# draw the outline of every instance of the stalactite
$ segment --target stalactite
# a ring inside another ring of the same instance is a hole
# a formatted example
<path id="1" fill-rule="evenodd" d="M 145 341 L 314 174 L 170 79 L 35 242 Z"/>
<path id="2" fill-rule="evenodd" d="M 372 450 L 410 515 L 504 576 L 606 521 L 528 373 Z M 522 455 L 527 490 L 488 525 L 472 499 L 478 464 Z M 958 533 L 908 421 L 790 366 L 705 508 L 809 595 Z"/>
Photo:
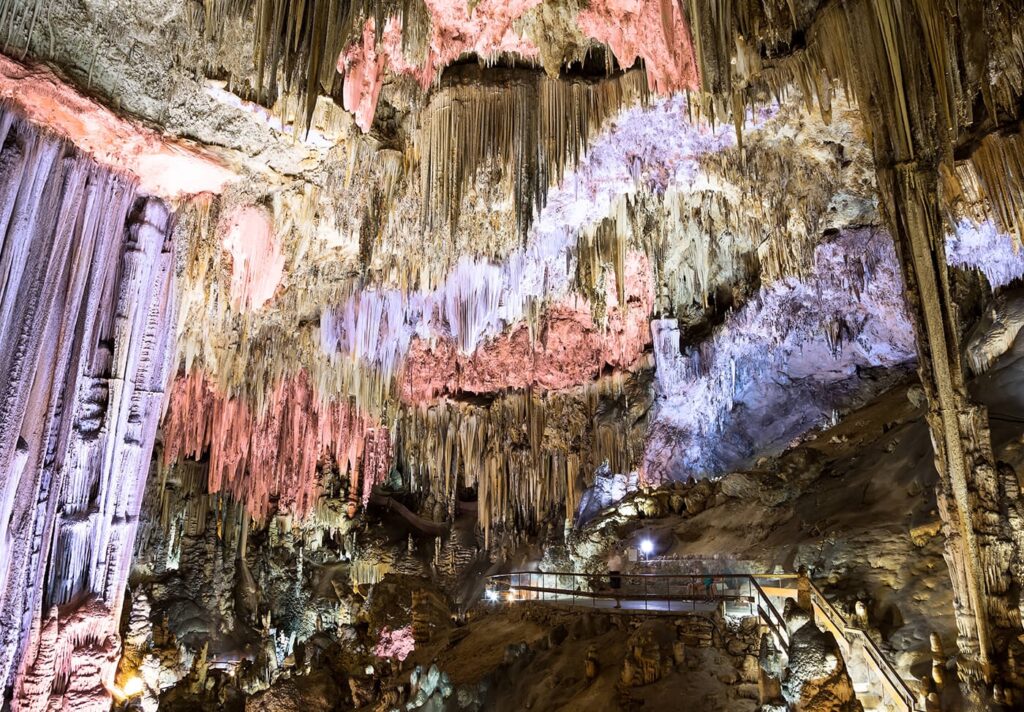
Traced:
<path id="1" fill-rule="evenodd" d="M 945 175 L 960 182 L 956 195 L 972 194 L 985 201 L 999 230 L 1006 234 L 1013 235 L 1024 244 L 1024 124 L 1021 124 L 1017 133 L 1000 134 L 994 133 L 987 135 L 969 158 L 970 169 L 958 169 L 954 172 L 947 171 Z M 949 186 L 948 178 L 944 185 Z"/>
<path id="2" fill-rule="evenodd" d="M 314 391 L 308 375 L 303 372 L 274 384 L 262 406 L 238 395 L 226 395 L 196 370 L 175 380 L 163 429 L 165 464 L 184 458 L 209 457 L 209 492 L 226 491 L 236 501 L 244 503 L 251 516 L 261 523 L 276 510 L 306 516 L 314 507 L 321 492 L 316 469 L 321 458 L 328 455 L 353 479 L 353 490 L 359 497 L 358 474 L 367 470 L 375 482 L 390 470 L 386 431 L 373 431 L 371 455 L 365 456 L 367 434 L 376 425 L 347 402 L 322 402 Z"/>
<path id="3" fill-rule="evenodd" d="M 220 41 L 219 31 L 228 17 L 253 15 L 254 33 L 253 39 L 254 80 L 257 102 L 272 107 L 282 94 L 295 96 L 298 106 L 296 125 L 303 134 L 310 127 L 319 94 L 330 94 L 341 79 L 336 70 L 339 59 L 347 46 L 361 37 L 365 26 L 369 26 L 375 42 L 379 42 L 389 19 L 394 18 L 402 33 L 401 48 L 413 60 L 425 54 L 430 17 L 422 0 L 347 0 L 343 2 L 318 2 L 314 0 L 204 0 L 204 24 L 208 37 Z"/>
<path id="4" fill-rule="evenodd" d="M 494 165 L 514 178 L 512 199 L 518 228 L 524 233 L 544 205 L 549 185 L 562 182 L 566 169 L 574 167 L 586 150 L 587 144 L 603 123 L 622 108 L 647 99 L 646 78 L 641 72 L 633 71 L 595 82 L 572 79 L 552 79 L 535 72 L 509 72 L 501 85 L 486 83 L 480 71 L 470 67 L 446 75 L 443 89 L 435 93 L 425 111 L 415 145 L 419 160 L 424 226 L 430 230 L 446 225 L 456 226 L 465 190 L 477 180 L 477 172 Z"/>
<path id="5" fill-rule="evenodd" d="M 628 216 L 629 203 L 624 197 L 617 201 L 612 214 L 595 225 L 582 230 L 577 240 L 575 286 L 594 306 L 595 321 L 604 322 L 604 308 L 607 294 L 605 289 L 604 270 L 606 265 L 612 268 L 616 290 L 616 297 L 619 304 L 625 304 L 625 258 L 629 237 L 628 228 L 631 223 Z"/>
<path id="6" fill-rule="evenodd" d="M 384 51 L 378 51 L 374 20 L 368 20 L 363 29 L 361 42 L 349 48 L 338 61 L 338 70 L 345 76 L 342 98 L 344 108 L 355 116 L 356 123 L 363 132 L 368 132 L 371 128 L 384 78 L 384 70 L 387 57 Z"/>
<path id="7" fill-rule="evenodd" d="M 364 290 L 352 293 L 340 310 L 328 310 L 320 317 L 321 344 L 328 353 L 339 353 L 378 368 L 387 378 L 396 373 L 403 361 L 417 322 L 410 323 L 410 317 L 418 318 L 418 311 L 410 308 L 399 292 L 395 291 L 384 292 Z"/>
<path id="8" fill-rule="evenodd" d="M 60 140 L 44 134 L 10 112 L 0 109 L 0 194 L 0 264 L 4 265 L 0 296 L 0 366 L 6 375 L 0 387 L 0 482 L 0 678 L 8 681 L 18 669 L 16 704 L 25 709 L 43 709 L 49 704 L 110 706 L 100 682 L 108 680 L 114 668 L 73 665 L 90 645 L 106 645 L 105 636 L 115 635 L 132 552 L 136 523 L 171 361 L 173 312 L 173 259 L 170 212 L 160 200 L 137 197 L 135 181 L 97 165 Z M 76 603 L 91 596 L 99 608 L 79 610 L 96 634 L 64 633 L 52 619 L 41 633 L 26 642 L 27 626 L 39 626 L 42 609 Z"/>
<path id="9" fill-rule="evenodd" d="M 179 318 L 177 328 L 177 358 L 186 371 L 202 368 L 222 392 L 242 395 L 261 408 L 268 393 L 281 381 L 305 367 L 319 392 L 338 398 L 357 397 L 362 408 L 379 408 L 382 398 L 374 393 L 372 374 L 359 381 L 350 364 L 333 365 L 322 351 L 315 327 L 315 317 L 304 316 L 297 327 L 291 316 L 316 314 L 322 302 L 340 303 L 352 281 L 349 264 L 339 260 L 310 268 L 316 278 L 303 279 L 309 272 L 295 272 L 312 250 L 333 248 L 345 226 L 334 214 L 323 209 L 323 192 L 303 185 L 297 189 L 278 192 L 264 200 L 248 198 L 237 204 L 213 197 L 192 202 L 179 212 L 182 261 Z M 233 232 L 238 212 L 258 214 L 257 227 L 267 220 L 266 232 Z M 289 343 L 287 356 L 279 348 L 280 343 Z M 315 231 L 301 229 L 308 224 L 317 224 Z"/>
<path id="10" fill-rule="evenodd" d="M 375 17 L 383 8 L 380 2 L 321 3 L 304 0 L 254 0 L 255 27 L 254 44 L 255 82 L 261 103 L 272 106 L 279 94 L 279 73 L 286 93 L 295 92 L 303 109 L 301 129 L 308 127 L 319 93 L 330 93 L 335 79 L 335 64 L 345 45 L 360 29 L 369 9 Z M 218 0 L 210 4 L 214 9 L 212 13 L 208 10 L 207 28 L 214 28 L 218 26 L 227 3 Z M 376 26 L 383 29 L 384 24 L 382 15 Z"/>
<path id="11" fill-rule="evenodd" d="M 420 259 L 403 259 L 393 272 L 373 270 L 355 277 L 351 264 L 333 259 L 336 253 L 352 249 L 345 236 L 359 224 L 326 200 L 326 189 L 284 190 L 267 197 L 247 196 L 241 206 L 262 205 L 271 216 L 289 274 L 268 303 L 254 313 L 239 313 L 231 306 L 229 274 L 234 274 L 217 231 L 235 205 L 219 198 L 186 209 L 180 221 L 184 258 L 179 326 L 179 356 L 187 371 L 201 367 L 222 392 L 242 395 L 258 406 L 279 381 L 305 368 L 318 392 L 328 399 L 354 397 L 357 407 L 387 421 L 389 404 L 397 393 L 394 380 L 412 347 L 435 342 L 439 354 L 454 343 L 463 362 L 483 344 L 526 326 L 516 353 L 530 354 L 527 344 L 541 342 L 547 321 L 545 300 L 556 301 L 555 321 L 564 331 L 573 312 L 583 308 L 569 292 L 577 224 L 594 224 L 618 209 L 617 195 L 641 185 L 655 193 L 667 182 L 685 184 L 700 174 L 700 155 L 730 149 L 730 131 L 705 131 L 687 122 L 684 99 L 676 98 L 629 110 L 611 130 L 594 139 L 590 151 L 566 176 L 566 185 L 556 188 L 527 244 L 503 253 L 501 261 L 466 256 L 461 248 L 442 254 L 434 246 Z M 358 147 L 345 147 L 346 172 L 337 176 L 337 190 L 346 192 L 355 175 L 372 180 L 384 196 L 390 189 L 386 173 L 401 164 L 399 152 L 386 149 L 387 161 L 378 161 L 380 151 L 361 141 Z M 646 337 L 631 326 L 648 310 L 642 299 L 637 314 L 630 305 L 627 335 L 605 340 L 599 349 L 615 363 L 628 364 Z M 547 357 L 523 384 L 534 380 L 540 387 L 564 387 L 579 382 L 549 369 L 558 362 Z M 410 245 L 397 235 L 398 222 L 392 222 L 385 237 L 371 236 L 373 259 L 386 248 L 405 255 Z M 332 251 L 330 261 L 302 259 L 325 247 Z M 563 358 L 574 375 L 583 359 Z M 304 315 L 297 327 L 284 319 L 290 313 Z M 300 231 L 296 226 L 316 223 L 316 231 Z M 484 383 L 495 380 L 484 370 L 477 379 Z M 395 197 L 402 206 L 416 203 Z M 279 347 L 288 343 L 287 359 Z"/>
<path id="12" fill-rule="evenodd" d="M 582 494 L 598 466 L 607 461 L 614 470 L 626 472 L 638 465 L 645 419 L 622 417 L 616 409 L 644 412 L 648 390 L 637 386 L 638 375 L 619 371 L 578 388 L 541 394 L 531 391 L 502 394 L 487 406 L 444 400 L 433 405 L 407 407 L 399 417 L 399 467 L 435 497 L 453 504 L 458 486 L 476 489 L 480 525 L 489 539 L 493 530 L 506 527 L 534 528 L 543 523 L 571 521 Z M 649 365 L 637 364 L 641 372 Z"/>
<path id="13" fill-rule="evenodd" d="M 386 481 L 391 470 L 394 458 L 391 437 L 387 428 L 375 428 L 367 431 L 365 439 L 364 452 L 362 464 L 362 490 L 361 499 L 363 506 L 367 505 L 374 488 Z"/>
<path id="14" fill-rule="evenodd" d="M 327 8 L 306 0 L 205 0 L 204 25 L 209 36 L 218 40 L 218 29 L 228 16 L 254 15 L 255 86 L 260 102 L 270 107 L 280 94 L 279 79 L 284 82 L 283 91 L 296 95 L 302 108 L 297 124 L 304 129 L 318 93 L 333 94 L 343 80 L 343 100 L 364 132 L 370 130 L 385 70 L 414 76 L 425 90 L 443 70 L 464 54 L 474 54 L 488 64 L 507 52 L 522 58 L 535 58 L 542 50 L 514 28 L 541 0 L 483 0 L 468 5 L 460 0 L 365 0 L 334 4 Z M 632 67 L 641 57 L 653 88 L 661 93 L 697 88 L 697 68 L 688 25 L 681 7 L 670 0 L 643 0 L 637 4 L 604 0 L 582 10 L 577 17 L 580 32 L 611 49 L 622 67 Z M 550 75 L 557 75 L 557 66 L 547 66 Z M 545 39 L 542 27 L 535 32 Z"/>

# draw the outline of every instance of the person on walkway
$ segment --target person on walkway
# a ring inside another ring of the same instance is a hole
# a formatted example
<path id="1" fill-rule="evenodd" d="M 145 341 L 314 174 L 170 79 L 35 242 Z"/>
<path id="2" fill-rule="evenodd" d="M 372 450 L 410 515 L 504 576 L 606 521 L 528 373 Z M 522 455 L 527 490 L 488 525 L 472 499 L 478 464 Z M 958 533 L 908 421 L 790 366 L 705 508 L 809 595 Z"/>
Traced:
<path id="1" fill-rule="evenodd" d="M 711 575 L 704 575 L 703 582 L 705 590 L 705 599 L 708 601 L 712 600 L 713 597 L 714 579 Z"/>
<path id="2" fill-rule="evenodd" d="M 623 563 L 623 559 L 618 546 L 614 546 L 609 555 L 607 562 L 609 574 L 609 585 L 613 592 L 615 592 L 621 589 L 621 574 Z M 620 601 L 616 598 L 615 608 L 620 608 Z"/>

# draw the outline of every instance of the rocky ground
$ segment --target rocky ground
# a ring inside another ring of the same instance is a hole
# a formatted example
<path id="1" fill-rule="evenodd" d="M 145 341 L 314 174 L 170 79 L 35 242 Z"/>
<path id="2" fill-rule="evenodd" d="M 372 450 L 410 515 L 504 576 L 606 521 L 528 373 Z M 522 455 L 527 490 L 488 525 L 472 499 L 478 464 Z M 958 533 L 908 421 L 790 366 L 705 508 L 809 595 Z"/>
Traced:
<path id="1" fill-rule="evenodd" d="M 376 685 L 363 680 L 353 702 L 374 699 L 358 709 L 404 708 L 411 710 L 472 709 L 509 710 L 671 709 L 683 699 L 702 709 L 754 710 L 757 706 L 756 634 L 753 619 L 730 628 L 720 617 L 674 618 L 555 610 L 539 605 L 526 604 L 506 609 L 481 610 L 464 625 L 446 630 L 420 645 L 397 670 Z M 294 709 L 296 685 L 277 686 L 249 701 L 247 709 Z M 316 692 L 306 691 L 301 698 L 313 703 Z M 322 705 L 331 706 L 329 694 L 320 700 Z"/>

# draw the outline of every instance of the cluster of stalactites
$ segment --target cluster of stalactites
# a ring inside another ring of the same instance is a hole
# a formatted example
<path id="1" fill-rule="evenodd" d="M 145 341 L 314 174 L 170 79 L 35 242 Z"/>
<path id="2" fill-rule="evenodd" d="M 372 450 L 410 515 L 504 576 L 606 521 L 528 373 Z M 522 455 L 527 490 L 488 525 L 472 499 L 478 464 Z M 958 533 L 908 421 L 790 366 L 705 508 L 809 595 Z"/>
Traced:
<path id="1" fill-rule="evenodd" d="M 0 679 L 6 687 L 18 671 L 14 706 L 24 710 L 109 708 L 109 697 L 102 684 L 112 673 L 107 656 L 116 655 L 117 623 L 128 574 L 137 520 L 172 357 L 174 257 L 170 236 L 172 217 L 162 201 L 137 197 L 134 181 L 95 162 L 0 107 L 0 280 L 0 472 L 5 473 L 0 483 Z M 58 622 L 56 612 L 43 624 L 42 609 L 68 605 L 72 610 Z M 86 660 L 99 651 L 103 660 Z"/>
<path id="2" fill-rule="evenodd" d="M 959 215 L 969 215 L 979 224 L 990 218 L 1001 233 L 1013 236 L 1024 244 L 1024 122 L 1018 125 L 1016 133 L 990 134 L 983 139 L 967 160 L 951 168 L 942 166 L 942 192 L 951 226 L 955 226 Z"/>
<path id="3" fill-rule="evenodd" d="M 187 373 L 201 368 L 221 392 L 246 397 L 262 412 L 267 396 L 277 384 L 303 368 L 310 373 L 317 391 L 338 398 L 355 397 L 359 406 L 375 412 L 388 395 L 388 378 L 378 378 L 373 367 L 331 363 L 320 347 L 314 316 L 324 303 L 338 303 L 352 281 L 350 262 L 335 257 L 347 245 L 343 233 L 348 223 L 324 208 L 324 191 L 306 186 L 277 192 L 266 199 L 243 203 L 241 210 L 254 212 L 269 222 L 268 261 L 245 259 L 252 256 L 251 234 L 232 235 L 239 203 L 205 195 L 178 210 L 178 234 L 182 247 L 176 358 Z M 259 286 L 260 299 L 252 300 L 253 286 Z M 319 259 L 325 252 L 331 259 Z"/>
<path id="4" fill-rule="evenodd" d="M 402 50 L 414 61 L 426 54 L 430 17 L 423 0 L 347 0 L 343 2 L 325 2 L 314 0 L 203 0 L 204 14 L 193 18 L 204 26 L 206 36 L 219 42 L 221 29 L 229 18 L 249 15 L 253 17 L 253 56 L 255 73 L 254 82 L 257 102 L 272 107 L 281 95 L 297 97 L 296 126 L 304 133 L 311 123 L 319 95 L 336 93 L 340 89 L 341 79 L 336 70 L 336 62 L 346 46 L 360 37 L 367 21 L 375 28 L 378 43 L 389 18 L 396 17 L 403 32 Z"/>
<path id="5" fill-rule="evenodd" d="M 581 231 L 577 240 L 575 286 L 591 303 L 595 321 L 604 322 L 604 309 L 607 299 L 605 273 L 606 267 L 610 267 L 614 275 L 617 301 L 620 305 L 626 302 L 625 262 L 628 237 L 619 226 L 628 224 L 627 207 L 630 203 L 624 197 L 616 202 L 612 215 Z"/>
<path id="6" fill-rule="evenodd" d="M 658 311 L 676 312 L 695 305 L 705 309 L 717 285 L 731 275 L 742 278 L 753 260 L 762 281 L 771 282 L 790 276 L 804 276 L 813 262 L 813 249 L 818 243 L 824 218 L 840 182 L 838 162 L 799 159 L 796 144 L 781 142 L 783 146 L 764 147 L 751 141 L 740 160 L 735 150 L 706 154 L 700 160 L 705 179 L 687 188 L 671 186 L 662 192 L 647 191 L 621 195 L 613 203 L 609 217 L 580 231 L 576 243 L 575 288 L 599 308 L 605 302 L 605 270 L 611 268 L 617 285 L 623 285 L 623 261 L 628 247 L 641 248 L 653 268 Z M 743 205 L 736 205 L 738 195 Z"/>
<path id="7" fill-rule="evenodd" d="M 593 48 L 603 49 L 609 73 L 615 58 L 620 67 L 629 68 L 643 62 L 642 70 L 657 93 L 697 89 L 698 69 L 684 4 L 671 0 L 642 0 L 638 2 L 599 0 L 549 9 L 539 0 L 484 0 L 467 4 L 459 0 L 354 0 L 350 2 L 318 3 L 307 0 L 204 0 L 205 12 L 193 12 L 186 17 L 209 38 L 223 45 L 228 35 L 221 29 L 231 20 L 253 23 L 253 78 L 237 77 L 239 90 L 252 83 L 260 102 L 268 106 L 281 94 L 280 81 L 286 94 L 296 95 L 302 107 L 299 125 L 307 126 L 319 92 L 340 98 L 365 133 L 370 130 L 386 71 L 413 76 L 424 90 L 461 56 L 475 55 L 486 65 L 506 56 L 526 63 L 540 62 L 549 76 L 559 76 L 565 66 L 581 61 Z"/>
<path id="8" fill-rule="evenodd" d="M 574 287 L 594 304 L 595 314 L 600 318 L 607 295 L 605 273 L 610 268 L 617 284 L 621 284 L 622 259 L 628 246 L 634 243 L 642 248 L 652 266 L 655 289 L 659 299 L 655 310 L 671 312 L 694 305 L 706 308 L 719 274 L 736 274 L 761 243 L 757 232 L 743 230 L 739 222 L 754 226 L 759 233 L 769 224 L 749 218 L 746 211 L 731 209 L 729 197 L 710 191 L 697 196 L 691 191 L 678 192 L 673 189 L 662 196 L 622 196 L 616 200 L 611 215 L 596 226 L 580 231 L 576 246 L 577 264 Z"/>
<path id="9" fill-rule="evenodd" d="M 225 395 L 198 370 L 175 379 L 163 428 L 163 457 L 166 464 L 182 459 L 209 457 L 209 493 L 225 491 L 236 501 L 243 502 L 253 518 L 260 522 L 276 511 L 291 512 L 303 517 L 313 509 L 321 492 L 316 468 L 323 457 L 329 458 L 350 475 L 352 499 L 368 499 L 370 487 L 386 478 L 391 466 L 388 431 L 346 401 L 323 401 L 318 397 L 305 371 L 276 382 L 261 409 L 244 397 Z"/>
<path id="10" fill-rule="evenodd" d="M 547 521 L 571 520 L 592 473 L 604 462 L 617 471 L 634 470 L 642 452 L 643 421 L 627 414 L 647 410 L 635 402 L 647 398 L 650 391 L 628 373 L 617 373 L 575 389 L 544 394 L 529 391 L 503 394 L 486 406 L 443 400 L 429 406 L 408 406 L 401 411 L 393 433 L 357 415 L 351 407 L 319 403 L 302 375 L 282 382 L 269 398 L 266 413 L 255 412 L 243 399 L 222 397 L 198 372 L 176 380 L 163 430 L 162 478 L 175 477 L 176 487 L 194 491 L 201 485 L 204 495 L 183 518 L 162 505 L 162 527 L 198 535 L 206 525 L 209 508 L 215 506 L 233 540 L 244 523 L 235 502 L 256 522 L 265 522 L 273 514 L 293 514 L 301 519 L 312 515 L 325 494 L 320 486 L 318 465 L 327 458 L 349 477 L 348 501 L 368 503 L 371 492 L 397 468 L 414 488 L 428 492 L 454 513 L 459 490 L 470 488 L 478 492 L 480 525 L 487 535 L 496 527 L 517 526 L 532 528 Z M 188 464 L 200 458 L 207 460 L 201 465 Z"/>
<path id="11" fill-rule="evenodd" d="M 462 354 L 472 353 L 489 337 L 499 334 L 506 325 L 519 319 L 524 309 L 524 285 L 514 281 L 515 263 L 505 266 L 463 258 L 457 265 L 440 288 L 431 292 L 403 292 L 399 290 L 354 289 L 340 307 L 322 311 L 320 322 L 321 345 L 325 353 L 375 371 L 385 380 L 399 374 L 413 339 L 452 339 Z"/>
<path id="12" fill-rule="evenodd" d="M 585 487 L 590 483 L 596 468 L 606 461 L 614 471 L 629 471 L 636 466 L 642 451 L 643 426 L 623 414 L 610 418 L 616 403 L 629 410 L 631 399 L 647 398 L 646 388 L 636 388 L 629 374 L 618 373 L 579 388 L 544 394 L 529 391 L 503 394 L 485 406 L 446 400 L 430 406 L 407 407 L 399 418 L 396 457 L 399 467 L 416 484 L 454 508 L 459 487 L 477 490 L 479 524 L 488 538 L 496 527 L 533 528 L 544 521 L 571 521 Z"/>
<path id="13" fill-rule="evenodd" d="M 873 122 L 892 126 L 880 151 L 903 160 L 935 160 L 937 156 L 915 156 L 913 135 L 922 125 L 921 117 L 938 114 L 937 157 L 953 174 L 954 149 L 963 129 L 982 120 L 972 99 L 980 94 L 987 118 L 997 124 L 1015 116 L 1019 97 L 1024 89 L 1024 24 L 1019 3 L 969 3 L 956 10 L 943 0 L 862 0 L 827 4 L 812 13 L 808 9 L 780 2 L 719 4 L 706 0 L 689 0 L 687 8 L 701 77 L 700 106 L 712 119 L 732 119 L 740 133 L 747 107 L 762 100 L 766 93 L 780 99 L 796 87 L 811 111 L 816 103 L 825 121 L 830 121 L 836 87 L 873 112 Z M 1016 133 L 989 134 L 969 159 L 974 176 L 958 176 L 971 187 L 978 185 L 992 204 L 992 211 L 1004 231 L 1020 235 L 1020 171 L 1012 157 Z M 926 56 L 906 56 L 904 33 L 921 32 Z M 933 93 L 913 84 L 916 77 L 932 85 Z M 805 36 L 801 46 L 793 50 L 792 43 L 799 33 Z M 1002 40 L 996 44 L 986 39 L 997 35 Z M 959 197 L 956 188 L 949 197 Z"/>
<path id="14" fill-rule="evenodd" d="M 980 3 L 954 11 L 944 0 L 877 0 L 827 4 L 801 27 L 795 12 L 790 25 L 784 15 L 775 17 L 773 32 L 757 31 L 756 2 L 712 10 L 707 0 L 692 0 L 690 13 L 707 105 L 721 117 L 731 115 L 740 130 L 744 108 L 767 92 L 780 98 L 797 86 L 811 111 L 816 103 L 825 121 L 830 120 L 836 88 L 871 111 L 871 124 L 891 126 L 884 136 L 869 136 L 877 151 L 898 161 L 923 160 L 941 165 L 944 173 L 943 195 L 948 213 L 956 216 L 964 198 L 987 201 L 987 214 L 1003 231 L 1024 240 L 1022 141 L 1019 126 L 986 135 L 963 161 L 954 162 L 954 152 L 965 128 L 984 121 L 997 125 L 1018 120 L 1018 98 L 1024 91 L 1024 10 L 1016 3 Z M 927 131 L 923 117 L 937 115 L 934 155 L 916 156 L 914 132 Z M 773 58 L 769 46 L 774 40 L 786 48 L 789 36 L 798 29 L 806 33 L 804 47 Z M 907 56 L 903 33 L 921 32 L 926 56 Z M 973 99 L 980 94 L 983 108 L 979 111 Z M 930 84 L 933 91 L 923 91 L 923 83 Z M 997 44 L 986 38 L 1001 37 Z"/>
<path id="15" fill-rule="evenodd" d="M 512 196 L 517 225 L 524 234 L 536 213 L 543 208 L 549 186 L 561 182 L 566 170 L 574 167 L 586 150 L 587 143 L 607 119 L 625 107 L 646 100 L 648 92 L 645 73 L 630 71 L 597 81 L 553 79 L 539 72 L 510 71 L 501 83 L 486 83 L 478 68 L 466 67 L 462 72 L 446 77 L 448 84 L 434 94 L 423 113 L 415 148 L 419 161 L 423 224 L 428 230 L 457 224 L 464 193 L 478 181 L 478 172 L 495 167 L 511 176 L 513 185 Z"/>

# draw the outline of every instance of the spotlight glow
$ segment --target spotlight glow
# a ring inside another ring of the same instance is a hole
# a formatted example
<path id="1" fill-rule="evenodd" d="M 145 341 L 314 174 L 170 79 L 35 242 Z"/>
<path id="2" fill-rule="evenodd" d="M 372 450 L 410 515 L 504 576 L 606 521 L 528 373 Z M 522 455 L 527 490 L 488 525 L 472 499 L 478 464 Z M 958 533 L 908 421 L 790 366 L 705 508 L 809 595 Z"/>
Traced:
<path id="1" fill-rule="evenodd" d="M 123 694 L 127 698 L 132 698 L 141 694 L 144 690 L 144 684 L 142 679 L 137 676 L 133 676 L 126 681 L 122 689 Z"/>
<path id="2" fill-rule="evenodd" d="M 649 556 L 653 552 L 654 546 L 652 541 L 648 539 L 643 539 L 640 544 L 640 550 L 645 556 Z"/>
<path id="3" fill-rule="evenodd" d="M 499 599 L 498 592 L 492 589 L 486 591 L 485 595 L 488 601 L 493 602 L 497 602 Z"/>

